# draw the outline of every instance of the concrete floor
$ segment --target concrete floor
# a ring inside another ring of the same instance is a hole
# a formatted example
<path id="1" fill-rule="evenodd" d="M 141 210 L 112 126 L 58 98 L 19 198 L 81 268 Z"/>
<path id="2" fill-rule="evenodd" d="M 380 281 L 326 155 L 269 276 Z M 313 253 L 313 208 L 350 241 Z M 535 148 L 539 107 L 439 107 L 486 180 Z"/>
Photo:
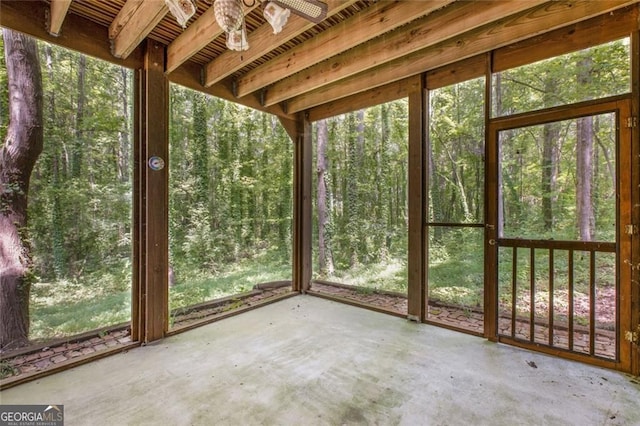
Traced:
<path id="1" fill-rule="evenodd" d="M 483 339 L 309 296 L 298 296 L 166 339 L 160 343 L 139 348 L 1 392 L 1 404 L 64 404 L 66 425 L 354 425 L 640 425 L 640 385 L 627 375 L 488 342 Z"/>

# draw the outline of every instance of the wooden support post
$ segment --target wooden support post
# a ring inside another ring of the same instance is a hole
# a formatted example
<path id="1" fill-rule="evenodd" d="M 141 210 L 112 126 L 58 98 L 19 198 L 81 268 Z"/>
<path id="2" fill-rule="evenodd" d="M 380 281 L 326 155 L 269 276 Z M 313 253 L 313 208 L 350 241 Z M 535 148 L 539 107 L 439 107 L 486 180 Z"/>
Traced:
<path id="1" fill-rule="evenodd" d="M 426 240 L 425 231 L 426 217 L 425 202 L 426 198 L 425 161 L 426 117 L 426 91 L 423 79 L 419 90 L 409 94 L 409 132 L 408 161 L 408 310 L 407 314 L 409 319 L 420 322 L 425 320 L 426 310 L 425 286 L 426 266 Z"/>
<path id="2" fill-rule="evenodd" d="M 297 118 L 297 135 L 295 140 L 294 153 L 295 162 L 294 169 L 294 200 L 293 213 L 294 217 L 293 242 L 293 291 L 306 292 L 310 287 L 312 268 L 311 255 L 312 191 L 312 137 L 311 124 L 305 115 L 301 113 Z"/>
<path id="3" fill-rule="evenodd" d="M 637 253 L 634 254 L 633 246 L 636 236 L 627 234 L 625 226 L 634 223 L 634 209 L 633 193 L 634 169 L 637 169 L 637 150 L 633 149 L 632 129 L 628 124 L 632 115 L 632 103 L 625 100 L 617 103 L 618 109 L 618 117 L 621 122 L 618 131 L 618 196 L 618 221 L 620 225 L 620 230 L 618 238 L 617 253 L 619 265 L 618 278 L 618 317 L 616 329 L 618 333 L 619 347 L 617 368 L 622 371 L 631 372 L 634 345 L 625 339 L 625 332 L 633 329 L 634 291 L 633 287 L 635 268 L 631 265 L 637 265 Z M 592 324 L 596 321 L 593 312 L 590 321 L 591 329 L 590 336 L 596 334 Z M 595 299 L 595 288 L 592 288 L 591 299 Z M 595 305 L 592 301 L 591 312 L 595 311 Z M 595 287 L 595 281 L 592 277 L 591 287 Z M 592 269 L 595 269 L 595 263 L 592 259 Z M 632 161 L 635 152 L 636 162 Z"/>
<path id="4" fill-rule="evenodd" d="M 134 307 L 133 336 L 143 342 L 149 342 L 163 338 L 167 328 L 168 308 L 168 104 L 168 82 L 164 74 L 165 46 L 155 41 L 147 40 L 143 67 L 137 77 L 136 122 L 135 181 L 134 229 L 136 237 L 134 241 L 135 258 L 134 277 L 134 294 L 138 297 Z"/>
<path id="5" fill-rule="evenodd" d="M 493 85 L 492 81 L 493 65 L 493 58 L 491 53 L 487 53 L 485 77 L 485 194 L 484 219 L 485 223 L 484 256 L 484 336 L 491 341 L 498 341 L 498 272 L 497 268 L 498 256 L 498 247 L 496 243 L 501 233 L 501 219 L 498 204 L 499 195 L 498 190 L 499 186 L 498 177 L 499 158 L 497 137 L 493 134 L 490 124 L 493 101 Z M 512 326 L 512 333 L 515 333 L 515 327 Z"/>
<path id="6" fill-rule="evenodd" d="M 632 208 L 631 215 L 633 224 L 640 226 L 640 132 L 637 125 L 631 129 L 631 204 Z M 640 327 L 640 268 L 636 267 L 640 264 L 640 235 L 636 234 L 632 236 L 631 250 L 632 254 L 631 264 L 637 266 L 631 270 L 631 327 Z M 631 38 L 632 56 L 632 108 L 631 115 L 637 118 L 640 114 L 640 31 L 634 31 Z M 631 373 L 640 377 L 640 342 L 637 342 L 631 353 Z"/>

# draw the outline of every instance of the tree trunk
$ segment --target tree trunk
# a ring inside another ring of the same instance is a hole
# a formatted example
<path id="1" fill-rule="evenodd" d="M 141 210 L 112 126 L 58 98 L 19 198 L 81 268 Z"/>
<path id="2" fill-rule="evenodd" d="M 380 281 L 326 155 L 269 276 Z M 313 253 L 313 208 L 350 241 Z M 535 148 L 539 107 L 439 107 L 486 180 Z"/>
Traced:
<path id="1" fill-rule="evenodd" d="M 503 170 L 502 139 L 498 139 L 498 145 L 497 184 L 497 198 L 498 196 L 497 205 L 497 221 L 496 228 L 498 237 L 501 238 L 504 236 L 505 211 L 504 198 L 504 192 L 503 188 L 504 182 Z M 496 76 L 494 86 L 494 99 L 496 116 L 501 116 L 503 112 L 501 78 L 501 73 L 496 73 Z"/>
<path id="2" fill-rule="evenodd" d="M 594 147 L 593 122 L 593 117 L 588 116 L 577 120 L 577 145 L 576 149 L 577 159 L 576 203 L 578 224 L 579 238 L 582 241 L 589 241 L 593 239 L 595 228 L 595 219 L 592 201 L 593 153 Z M 588 85 L 592 81 L 591 74 L 593 66 L 593 58 L 586 56 L 577 63 L 577 77 L 579 85 Z"/>
<path id="3" fill-rule="evenodd" d="M 392 221 L 391 223 L 390 194 L 391 186 L 388 181 L 388 171 L 390 163 L 388 153 L 388 148 L 390 137 L 390 107 L 387 103 L 380 106 L 380 124 L 381 128 L 380 141 L 376 156 L 376 188 L 378 196 L 377 203 L 377 210 L 378 216 L 375 221 L 380 225 L 381 229 L 385 229 L 384 240 L 384 246 L 380 248 L 382 255 L 386 257 L 389 253 L 391 249 L 391 237 L 394 231 Z"/>
<path id="4" fill-rule="evenodd" d="M 51 182 L 54 189 L 51 202 L 52 206 L 51 211 L 51 250 L 53 258 L 53 268 L 56 278 L 64 277 L 68 271 L 67 264 L 68 266 L 65 243 L 65 231 L 63 221 L 64 217 L 61 198 L 63 184 L 63 178 L 60 165 L 61 159 L 59 138 L 50 138 L 49 143 L 53 153 L 51 161 Z M 48 93 L 47 106 L 47 115 L 48 123 L 53 127 L 57 119 L 56 112 L 56 90 L 50 90 Z M 44 52 L 48 77 L 49 81 L 53 82 L 55 77 L 54 64 L 54 53 L 51 45 L 46 45 Z"/>
<path id="5" fill-rule="evenodd" d="M 544 125 L 543 134 L 542 183 L 542 213 L 544 224 L 544 231 L 549 232 L 553 231 L 554 227 L 554 214 L 556 197 L 555 195 L 558 171 L 558 148 L 557 144 L 560 133 L 560 125 L 557 123 L 548 123 Z M 555 91 L 557 83 L 555 76 L 551 73 L 547 73 L 545 80 L 544 94 L 546 107 L 551 107 L 556 95 Z"/>
<path id="6" fill-rule="evenodd" d="M 192 150 L 194 186 L 194 198 L 199 208 L 206 207 L 209 194 L 209 149 L 207 139 L 207 135 L 208 115 L 206 107 L 206 97 L 195 92 L 192 95 L 193 127 Z"/>
<path id="7" fill-rule="evenodd" d="M 0 153 L 0 348 L 5 349 L 23 345 L 28 342 L 31 257 L 26 233 L 27 217 L 27 199 L 30 177 L 37 159 L 43 149 L 43 126 L 42 76 L 35 41 L 29 37 L 17 32 L 4 29 L 5 56 L 9 86 L 9 124 L 5 140 Z"/>
<path id="8" fill-rule="evenodd" d="M 77 99 L 76 112 L 75 135 L 75 140 L 73 145 L 71 166 L 71 174 L 74 179 L 80 178 L 81 174 L 84 150 L 85 150 L 85 127 L 84 123 L 85 115 L 85 105 L 86 101 L 85 96 L 86 57 L 85 55 L 79 55 L 77 75 Z"/>
<path id="9" fill-rule="evenodd" d="M 593 147 L 592 117 L 585 117 L 577 120 L 577 171 L 576 194 L 576 201 L 579 237 L 580 241 L 589 241 L 593 239 L 594 224 L 595 222 L 592 201 L 592 187 L 593 165 L 592 161 Z"/>
<path id="10" fill-rule="evenodd" d="M 469 205 L 464 183 L 463 182 L 461 176 L 463 173 L 458 172 L 458 167 L 457 160 L 447 148 L 448 147 L 443 147 L 451 163 L 452 178 L 458 190 L 460 196 L 460 200 L 461 206 L 463 210 L 463 217 L 462 222 L 467 223 L 472 220 L 471 212 Z M 448 220 L 452 221 L 460 221 L 459 215 L 455 215 Z M 455 196 L 455 191 L 452 191 L 452 196 Z M 457 145 L 461 145 L 460 140 Z"/>
<path id="11" fill-rule="evenodd" d="M 543 147 L 542 170 L 542 212 L 544 223 L 544 231 L 549 232 L 553 231 L 554 225 L 554 218 L 553 214 L 555 201 L 555 194 L 557 179 L 557 152 L 556 143 L 559 137 L 560 129 L 557 123 L 549 123 L 544 125 L 543 132 Z"/>
<path id="12" fill-rule="evenodd" d="M 360 229 L 358 182 L 360 160 L 359 155 L 359 127 L 356 121 L 356 116 L 358 112 L 347 114 L 346 124 L 348 129 L 347 154 L 347 164 L 346 208 L 347 224 L 346 229 L 348 245 L 349 263 L 351 268 L 355 267 L 359 262 L 358 244 L 360 235 L 359 234 Z"/>
<path id="13" fill-rule="evenodd" d="M 121 77 L 120 83 L 121 83 L 120 99 L 122 108 L 122 124 L 119 133 L 118 169 L 118 177 L 121 183 L 126 183 L 129 181 L 130 173 L 129 167 L 131 147 L 130 138 L 130 130 L 129 125 L 130 121 L 129 116 L 129 100 L 128 79 L 129 81 L 128 70 L 125 68 L 121 68 L 119 77 Z"/>
<path id="14" fill-rule="evenodd" d="M 329 274 L 333 274 L 334 268 L 328 247 L 329 245 L 327 224 L 328 226 L 328 219 L 326 202 L 327 198 L 327 191 L 325 179 L 325 175 L 327 167 L 326 150 L 326 146 L 328 138 L 327 131 L 327 124 L 325 120 L 320 120 L 317 124 L 317 197 L 318 231 L 318 257 L 319 271 L 321 275 Z"/>

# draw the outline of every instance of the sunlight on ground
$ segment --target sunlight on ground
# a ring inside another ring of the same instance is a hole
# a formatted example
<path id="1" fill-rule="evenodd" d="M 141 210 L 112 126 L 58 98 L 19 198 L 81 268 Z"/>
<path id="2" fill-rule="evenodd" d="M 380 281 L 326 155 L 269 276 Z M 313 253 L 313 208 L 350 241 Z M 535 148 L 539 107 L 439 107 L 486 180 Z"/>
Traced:
<path id="1" fill-rule="evenodd" d="M 476 289 L 457 286 L 448 286 L 444 287 L 432 288 L 429 292 L 429 299 L 448 303 L 446 304 L 462 305 L 466 306 L 473 305 L 477 305 L 477 293 Z"/>
<path id="2" fill-rule="evenodd" d="M 348 270 L 335 271 L 333 275 L 324 276 L 319 279 L 362 287 L 389 291 L 406 292 L 407 284 L 407 274 L 406 263 L 405 259 L 393 258 L 385 263 L 379 263 L 375 265 L 359 265 Z"/>

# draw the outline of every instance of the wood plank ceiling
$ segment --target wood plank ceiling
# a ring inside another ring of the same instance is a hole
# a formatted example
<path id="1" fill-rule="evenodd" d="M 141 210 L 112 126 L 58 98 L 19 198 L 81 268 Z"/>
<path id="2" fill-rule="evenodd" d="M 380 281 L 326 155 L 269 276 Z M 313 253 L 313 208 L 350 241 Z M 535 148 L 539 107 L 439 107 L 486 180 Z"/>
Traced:
<path id="1" fill-rule="evenodd" d="M 14 1 L 2 0 L 0 4 L 0 25 L 25 31 L 100 57 L 100 47 L 108 44 L 112 61 L 132 66 L 128 61 L 146 37 L 166 45 L 165 72 L 171 81 L 285 117 L 298 112 L 390 87 L 399 97 L 414 89 L 421 73 L 562 27 L 626 7 L 640 0 L 581 0 L 559 1 L 533 0 L 468 1 L 456 0 L 390 1 L 354 0 L 326 0 L 328 11 L 325 21 L 315 24 L 292 14 L 281 33 L 275 35 L 262 14 L 263 4 L 258 0 L 244 10 L 250 48 L 243 52 L 230 51 L 225 45 L 225 35 L 214 19 L 212 0 L 197 0 L 197 13 L 188 21 L 185 30 L 179 26 L 163 0 L 86 0 Z M 75 33 L 80 27 L 97 28 L 82 34 L 86 39 L 81 43 Z M 34 29 L 34 25 L 43 26 L 43 35 Z M 41 14 L 45 19 L 34 24 Z"/>

